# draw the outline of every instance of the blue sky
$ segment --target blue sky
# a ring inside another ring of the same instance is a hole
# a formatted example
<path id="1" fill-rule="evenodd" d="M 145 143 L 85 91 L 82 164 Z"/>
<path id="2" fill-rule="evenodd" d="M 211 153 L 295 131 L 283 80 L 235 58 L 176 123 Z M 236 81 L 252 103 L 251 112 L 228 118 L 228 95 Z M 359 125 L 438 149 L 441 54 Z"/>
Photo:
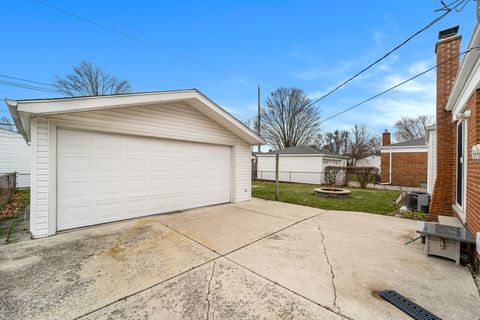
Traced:
<path id="1" fill-rule="evenodd" d="M 389 50 L 439 15 L 433 11 L 441 6 L 439 0 L 367 1 L 116 1 L 69 1 L 45 0 L 45 2 L 130 34 L 213 67 L 221 73 L 162 51 L 139 43 L 55 11 L 30 0 L 2 1 L 0 25 L 2 32 L 3 49 L 0 53 L 0 74 L 49 83 L 55 75 L 63 75 L 81 60 L 88 60 L 100 66 L 106 71 L 130 81 L 135 91 L 146 91 L 197 88 L 241 120 L 253 117 L 256 111 L 256 83 L 262 86 L 262 101 L 270 91 L 280 86 L 297 86 L 313 98 L 319 96 Z M 476 21 L 475 10 L 476 2 L 472 1 L 460 12 L 453 12 L 377 66 L 320 103 L 321 116 L 325 118 L 435 64 L 434 47 L 439 30 L 458 25 L 463 36 L 462 49 L 466 47 Z M 400 116 L 433 113 L 435 101 L 435 74 L 431 73 L 378 99 L 322 124 L 322 130 L 350 128 L 354 123 L 367 124 L 375 134 L 391 127 Z M 0 85 L 0 96 L 16 99 L 52 97 L 56 95 Z M 3 102 L 0 107 L 0 116 L 9 115 Z"/>

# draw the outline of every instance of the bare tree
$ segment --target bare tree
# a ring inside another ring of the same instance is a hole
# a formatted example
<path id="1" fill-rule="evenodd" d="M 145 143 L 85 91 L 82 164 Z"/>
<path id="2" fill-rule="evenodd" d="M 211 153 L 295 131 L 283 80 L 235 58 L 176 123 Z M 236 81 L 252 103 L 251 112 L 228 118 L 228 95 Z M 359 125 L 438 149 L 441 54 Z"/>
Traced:
<path id="1" fill-rule="evenodd" d="M 345 130 L 338 130 L 338 129 L 332 132 L 326 132 L 322 134 L 319 134 L 317 139 L 315 142 L 314 146 L 322 150 L 330 153 L 343 155 L 347 153 L 349 142 L 349 131 Z"/>
<path id="2" fill-rule="evenodd" d="M 360 159 L 371 154 L 371 148 L 370 144 L 371 140 L 371 134 L 369 130 L 366 125 L 361 125 L 355 124 L 352 128 L 350 132 L 349 147 L 347 154 L 350 158 L 350 165 L 355 166 L 358 159 Z"/>
<path id="3" fill-rule="evenodd" d="M 62 77 L 56 76 L 53 85 L 59 90 L 67 96 L 94 96 L 110 94 L 119 94 L 131 92 L 131 86 L 127 80 L 121 80 L 105 72 L 100 68 L 87 61 L 83 61 L 77 66 L 73 67 L 73 72 Z"/>
<path id="4" fill-rule="evenodd" d="M 421 115 L 414 117 L 404 116 L 394 124 L 395 132 L 395 139 L 399 142 L 412 140 L 424 137 L 426 131 L 426 127 L 433 119 L 433 115 Z"/>
<path id="5" fill-rule="evenodd" d="M 369 143 L 369 147 L 371 155 L 380 155 L 380 149 L 382 141 L 381 137 L 379 135 L 375 135 L 370 139 Z"/>
<path id="6" fill-rule="evenodd" d="M 14 132 L 16 132 L 16 128 L 12 120 L 11 120 L 7 117 L 6 116 L 2 116 L 0 119 L 0 128 Z"/>
<path id="7" fill-rule="evenodd" d="M 295 88 L 287 88 L 281 87 L 276 90 L 267 98 L 265 107 L 261 113 L 262 118 L 261 127 L 262 136 L 274 149 L 280 149 L 300 145 L 311 145 L 318 134 L 320 117 L 318 109 L 314 105 L 310 105 L 310 100 L 301 89 Z"/>

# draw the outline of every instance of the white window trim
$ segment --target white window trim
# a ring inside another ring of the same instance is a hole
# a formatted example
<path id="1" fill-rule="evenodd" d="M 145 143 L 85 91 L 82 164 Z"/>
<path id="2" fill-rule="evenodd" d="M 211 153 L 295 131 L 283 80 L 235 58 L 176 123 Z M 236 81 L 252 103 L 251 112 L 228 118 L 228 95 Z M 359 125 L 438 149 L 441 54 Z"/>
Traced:
<path id="1" fill-rule="evenodd" d="M 462 141 L 463 147 L 462 149 L 463 153 L 462 158 L 463 168 L 462 191 L 462 200 L 463 206 L 460 206 L 457 202 L 457 198 L 455 193 L 455 202 L 452 207 L 459 217 L 461 221 L 465 224 L 466 220 L 467 196 L 466 197 L 467 191 L 467 167 L 468 163 L 467 142 L 467 134 L 468 130 L 467 125 L 467 121 L 463 120 L 457 122 L 457 133 L 458 131 L 458 127 L 463 121 L 463 128 Z M 455 191 L 457 190 L 458 170 L 455 170 Z M 457 148 L 458 137 L 456 140 L 456 157 L 458 157 L 458 146 Z"/>

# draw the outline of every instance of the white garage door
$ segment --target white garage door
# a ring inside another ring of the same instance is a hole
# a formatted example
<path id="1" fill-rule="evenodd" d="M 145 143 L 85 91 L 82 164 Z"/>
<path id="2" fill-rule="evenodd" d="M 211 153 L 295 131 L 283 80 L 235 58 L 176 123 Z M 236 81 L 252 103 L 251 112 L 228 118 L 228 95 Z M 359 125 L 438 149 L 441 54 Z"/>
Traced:
<path id="1" fill-rule="evenodd" d="M 132 136 L 64 130 L 58 129 L 57 154 L 57 230 L 62 230 L 159 213 L 221 203 L 230 202 L 230 147 Z"/>

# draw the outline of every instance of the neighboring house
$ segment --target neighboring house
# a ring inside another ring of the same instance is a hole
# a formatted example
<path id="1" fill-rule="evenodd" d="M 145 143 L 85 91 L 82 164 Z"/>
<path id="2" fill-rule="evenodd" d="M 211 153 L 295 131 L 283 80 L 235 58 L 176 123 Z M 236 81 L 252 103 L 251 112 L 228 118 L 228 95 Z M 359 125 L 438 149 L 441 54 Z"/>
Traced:
<path id="1" fill-rule="evenodd" d="M 251 145 L 264 143 L 263 139 L 197 90 L 184 90 L 85 97 L 32 100 L 6 100 L 15 123 L 21 134 L 32 146 L 31 212 L 30 229 L 34 237 L 53 235 L 58 231 L 108 222 L 185 209 L 223 203 L 247 201 L 251 199 Z"/>
<path id="2" fill-rule="evenodd" d="M 31 155 L 31 147 L 26 143 L 21 134 L 0 128 L 0 174 L 5 173 L 17 172 L 17 179 L 16 184 L 18 188 L 26 188 L 30 187 L 30 177 Z"/>
<path id="3" fill-rule="evenodd" d="M 421 187 L 427 184 L 427 157 L 428 149 L 425 142 L 425 138 L 421 138 L 408 141 L 391 144 L 390 133 L 386 129 L 382 136 L 381 159 L 381 184 L 406 187 Z"/>
<path id="4" fill-rule="evenodd" d="M 428 159 L 427 182 L 427 193 L 432 194 L 435 181 L 437 173 L 436 167 L 437 163 L 436 153 L 437 149 L 436 148 L 437 144 L 436 131 L 436 125 L 430 125 L 426 127 L 426 141 L 428 152 Z"/>
<path id="5" fill-rule="evenodd" d="M 328 166 L 346 166 L 349 157 L 326 153 L 314 147 L 302 146 L 296 146 L 275 151 L 271 151 L 267 153 L 257 153 L 258 160 L 257 167 L 257 178 L 265 180 L 275 180 L 275 162 L 276 154 L 279 154 L 279 181 L 315 184 L 324 184 L 324 168 Z"/>
<path id="6" fill-rule="evenodd" d="M 363 158 L 356 161 L 356 167 L 374 167 L 378 169 L 380 173 L 381 165 L 381 156 L 377 155 L 372 155 Z"/>
<path id="7" fill-rule="evenodd" d="M 461 36 L 457 35 L 458 27 L 440 31 L 439 39 L 436 45 L 437 67 L 436 112 L 436 177 L 434 185 L 430 210 L 432 219 L 439 215 L 456 216 L 477 239 L 477 251 L 480 255 L 480 129 L 480 53 L 478 49 L 466 53 L 460 66 L 460 48 Z M 478 48 L 480 44 L 480 27 L 477 21 L 471 40 L 465 48 Z"/>

